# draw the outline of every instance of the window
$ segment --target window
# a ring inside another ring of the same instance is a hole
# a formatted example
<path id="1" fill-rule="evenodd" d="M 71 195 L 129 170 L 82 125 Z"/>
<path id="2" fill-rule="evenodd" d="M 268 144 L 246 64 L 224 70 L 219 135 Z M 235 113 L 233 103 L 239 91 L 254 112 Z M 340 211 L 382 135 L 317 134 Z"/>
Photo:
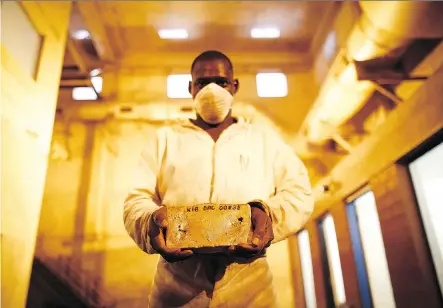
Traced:
<path id="1" fill-rule="evenodd" d="M 77 88 L 73 88 L 72 94 L 72 98 L 75 100 L 97 100 L 98 98 L 98 96 L 94 89 L 95 88 L 89 87 L 75 87 Z"/>
<path id="2" fill-rule="evenodd" d="M 189 82 L 190 82 L 192 78 L 190 74 L 180 74 L 176 75 L 169 75 L 167 78 L 167 96 L 170 98 L 190 98 L 192 97 L 188 90 Z"/>
<path id="3" fill-rule="evenodd" d="M 411 163 L 409 167 L 416 196 L 427 239 L 436 271 L 438 281 L 440 286 L 440 291 L 443 293 L 443 210 L 441 193 L 443 186 L 443 143 L 440 144 L 428 152 Z"/>
<path id="4" fill-rule="evenodd" d="M 307 230 L 303 230 L 297 234 L 298 240 L 298 244 L 299 248 L 301 265 L 303 282 L 305 297 L 306 308 L 316 308 L 317 306 L 316 302 L 315 285 L 313 271 L 312 259 L 310 247 L 309 234 Z"/>
<path id="5" fill-rule="evenodd" d="M 288 95 L 287 80 L 286 75 L 282 73 L 260 73 L 256 75 L 257 90 L 258 96 L 263 98 L 278 97 L 284 97 Z"/>
<path id="6" fill-rule="evenodd" d="M 361 296 L 362 296 L 362 307 L 387 308 L 396 307 L 385 251 L 381 228 L 374 196 L 372 191 L 368 191 L 347 205 L 348 220 L 356 265 Z"/>
<path id="7" fill-rule="evenodd" d="M 324 267 L 329 272 L 325 272 L 325 277 L 329 277 L 329 279 L 325 279 L 328 284 L 326 287 L 326 291 L 328 304 L 335 307 L 345 303 L 346 300 L 342 269 L 339 252 L 338 243 L 336 235 L 334 220 L 331 214 L 327 214 L 320 223 L 320 235 Z"/>
<path id="8" fill-rule="evenodd" d="M 103 88 L 103 78 L 100 76 L 93 76 L 92 78 L 91 76 L 91 81 L 92 85 L 97 93 L 101 93 Z"/>
<path id="9" fill-rule="evenodd" d="M 1 14 L 1 42 L 11 54 L 20 64 L 25 71 L 34 79 L 37 71 L 42 41 L 42 38 L 33 25 L 18 1 L 2 1 Z"/>

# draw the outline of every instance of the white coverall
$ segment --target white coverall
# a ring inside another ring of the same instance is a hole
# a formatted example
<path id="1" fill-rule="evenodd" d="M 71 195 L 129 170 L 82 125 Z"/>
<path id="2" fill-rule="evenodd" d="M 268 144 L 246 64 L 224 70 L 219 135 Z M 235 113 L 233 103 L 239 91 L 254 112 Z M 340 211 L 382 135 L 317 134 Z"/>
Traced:
<path id="1" fill-rule="evenodd" d="M 150 254 L 156 253 L 150 246 L 148 234 L 148 222 L 151 214 L 160 206 L 189 205 L 205 203 L 238 204 L 261 199 L 272 220 L 274 237 L 273 243 L 283 240 L 300 229 L 311 215 L 314 205 L 311 187 L 306 168 L 290 147 L 274 132 L 246 122 L 242 118 L 225 130 L 215 143 L 209 134 L 188 120 L 184 123 L 159 129 L 156 138 L 152 138 L 142 154 L 134 186 L 124 203 L 124 223 L 129 234 L 141 249 Z M 222 256 L 195 255 L 190 258 L 176 263 L 167 263 L 162 257 L 159 260 L 150 298 L 150 307 L 231 307 L 235 308 L 256 307 L 275 307 L 276 296 L 272 283 L 272 276 L 265 257 L 257 258 L 250 262 L 236 262 Z"/>

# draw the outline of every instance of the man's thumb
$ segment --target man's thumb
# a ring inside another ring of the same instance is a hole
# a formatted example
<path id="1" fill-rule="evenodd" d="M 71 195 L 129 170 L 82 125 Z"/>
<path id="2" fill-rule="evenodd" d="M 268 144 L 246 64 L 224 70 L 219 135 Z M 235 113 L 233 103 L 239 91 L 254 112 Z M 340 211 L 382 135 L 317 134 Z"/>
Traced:
<path id="1" fill-rule="evenodd" d="M 252 244 L 255 246 L 259 246 L 260 244 L 260 238 L 256 236 L 254 236 L 254 238 L 252 240 Z"/>
<path id="2" fill-rule="evenodd" d="M 167 228 L 167 217 L 165 211 L 159 210 L 161 211 L 155 211 L 153 214 L 153 220 L 157 226 L 158 226 L 161 228 Z"/>

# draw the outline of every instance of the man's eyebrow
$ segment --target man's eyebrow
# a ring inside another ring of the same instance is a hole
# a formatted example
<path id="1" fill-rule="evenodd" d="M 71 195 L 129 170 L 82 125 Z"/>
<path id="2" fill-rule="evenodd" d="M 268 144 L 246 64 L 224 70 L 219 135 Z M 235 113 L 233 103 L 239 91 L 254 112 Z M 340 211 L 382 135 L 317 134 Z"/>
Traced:
<path id="1" fill-rule="evenodd" d="M 195 79 L 198 80 L 217 80 L 215 79 L 222 80 L 228 80 L 226 81 L 231 80 L 227 77 L 223 76 L 208 76 L 204 77 L 200 77 Z"/>

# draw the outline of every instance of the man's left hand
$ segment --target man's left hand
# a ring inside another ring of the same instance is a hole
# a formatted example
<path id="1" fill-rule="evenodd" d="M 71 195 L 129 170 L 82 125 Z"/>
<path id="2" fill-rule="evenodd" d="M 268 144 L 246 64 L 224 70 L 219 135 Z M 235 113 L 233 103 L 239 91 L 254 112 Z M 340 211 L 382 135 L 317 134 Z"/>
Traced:
<path id="1" fill-rule="evenodd" d="M 269 247 L 271 243 L 274 238 L 272 227 L 272 223 L 270 218 L 265 211 L 258 207 L 251 205 L 251 212 L 252 228 L 253 232 L 252 239 L 251 243 L 242 243 L 238 245 L 229 247 L 229 251 L 233 254 L 240 257 L 246 258 L 250 258 L 258 256 L 262 253 L 265 248 Z"/>

